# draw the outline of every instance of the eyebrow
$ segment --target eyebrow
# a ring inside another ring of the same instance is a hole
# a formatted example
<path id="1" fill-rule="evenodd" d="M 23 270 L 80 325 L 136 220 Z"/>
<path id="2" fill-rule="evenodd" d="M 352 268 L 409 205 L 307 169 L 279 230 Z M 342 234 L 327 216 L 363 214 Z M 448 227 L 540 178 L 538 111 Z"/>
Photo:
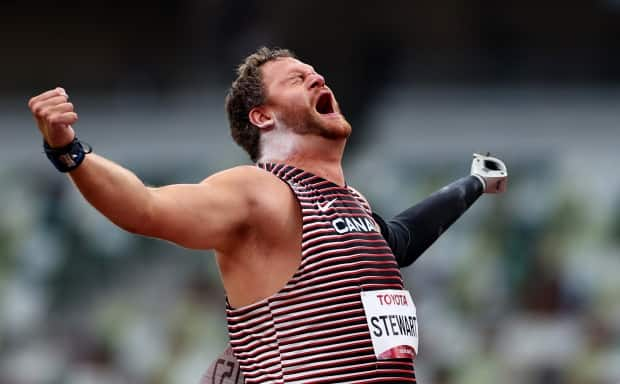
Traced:
<path id="1" fill-rule="evenodd" d="M 304 74 L 306 71 L 307 70 L 309 69 L 310 72 L 315 73 L 316 73 L 315 69 L 313 66 L 303 63 L 298 63 L 291 69 L 290 69 L 289 73 L 294 73 L 296 72 Z"/>

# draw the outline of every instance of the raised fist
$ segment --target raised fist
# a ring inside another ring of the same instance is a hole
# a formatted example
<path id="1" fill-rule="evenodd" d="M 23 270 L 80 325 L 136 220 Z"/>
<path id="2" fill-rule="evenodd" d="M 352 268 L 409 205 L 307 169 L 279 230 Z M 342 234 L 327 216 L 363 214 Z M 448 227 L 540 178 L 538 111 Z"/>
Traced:
<path id="1" fill-rule="evenodd" d="M 45 92 L 30 99 L 28 105 L 37 123 L 39 129 L 43 137 L 50 147 L 55 148 L 66 146 L 74 139 L 75 133 L 71 125 L 75 123 L 78 119 L 77 113 L 75 113 L 73 104 L 68 101 L 68 96 L 63 88 L 58 87 Z"/>

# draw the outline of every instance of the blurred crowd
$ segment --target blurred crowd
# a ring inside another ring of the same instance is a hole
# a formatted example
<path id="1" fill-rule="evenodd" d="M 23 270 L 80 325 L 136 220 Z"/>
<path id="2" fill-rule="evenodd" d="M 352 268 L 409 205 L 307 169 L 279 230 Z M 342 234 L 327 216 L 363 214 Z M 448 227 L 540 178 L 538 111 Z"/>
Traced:
<path id="1" fill-rule="evenodd" d="M 25 107 L 27 97 L 58 84 L 67 88 L 80 114 L 79 134 L 101 153 L 131 168 L 151 185 L 198 181 L 212 172 L 246 161 L 228 137 L 222 108 L 224 95 L 239 60 L 262 44 L 291 48 L 324 75 L 355 130 L 344 167 L 350 183 L 365 194 L 378 212 L 388 217 L 468 172 L 468 156 L 473 151 L 499 150 L 510 170 L 509 192 L 502 196 L 484 196 L 404 274 L 418 307 L 421 335 L 417 372 L 421 384 L 523 383 L 616 384 L 620 382 L 620 183 L 617 170 L 620 82 L 620 0 L 577 2 L 554 1 L 380 2 L 332 2 L 188 0 L 151 2 L 148 6 L 118 1 L 3 2 L 0 11 L 1 75 L 0 108 L 0 384 L 140 384 L 197 383 L 212 360 L 227 345 L 223 293 L 212 253 L 184 250 L 164 242 L 132 236 L 114 227 L 85 203 L 68 181 L 45 163 L 36 131 Z"/>
<path id="2" fill-rule="evenodd" d="M 224 298 L 213 259 L 210 254 L 181 250 L 168 244 L 131 236 L 99 218 L 96 212 L 82 201 L 65 178 L 56 174 L 23 176 L 23 170 L 5 170 L 3 177 L 19 180 L 1 188 L 0 257 L 0 384 L 66 383 L 82 384 L 109 383 L 196 383 L 214 356 L 225 347 L 226 333 L 222 308 Z"/>
<path id="3" fill-rule="evenodd" d="M 620 254 L 620 190 L 607 191 L 616 201 L 598 200 L 601 191 L 570 188 L 574 181 L 556 170 L 559 159 L 552 156 L 509 163 L 509 192 L 502 196 L 484 196 L 418 261 L 403 273 L 417 303 L 421 330 L 421 350 L 417 365 L 419 381 L 426 384 L 521 383 L 613 384 L 620 380 Z M 12 167 L 1 169 L 0 217 L 0 384 L 197 383 L 215 356 L 222 351 L 227 341 L 224 313 L 224 296 L 212 253 L 188 251 L 160 241 L 133 236 L 115 228 L 84 202 L 68 181 L 50 169 L 23 169 Z M 384 157 L 362 160 L 363 153 L 349 160 L 350 182 L 367 194 L 378 212 L 391 214 L 467 173 L 467 159 L 433 157 L 412 161 L 406 153 L 384 150 Z M 205 176 L 201 168 L 181 162 L 165 167 L 144 167 L 134 170 L 154 185 Z"/>
<path id="4" fill-rule="evenodd" d="M 498 197 L 484 196 L 472 210 L 471 215 L 450 232 L 415 266 L 405 272 L 418 298 L 422 332 L 422 350 L 419 364 L 423 382 L 438 384 L 461 383 L 605 384 L 617 383 L 620 379 L 620 282 L 617 277 L 620 260 L 620 243 L 617 228 L 620 206 L 601 215 L 591 196 L 558 189 L 565 181 L 554 178 L 552 169 L 538 169 L 539 175 L 525 171 L 533 169 L 532 164 L 522 164 L 525 169 L 513 166 L 509 194 Z"/>

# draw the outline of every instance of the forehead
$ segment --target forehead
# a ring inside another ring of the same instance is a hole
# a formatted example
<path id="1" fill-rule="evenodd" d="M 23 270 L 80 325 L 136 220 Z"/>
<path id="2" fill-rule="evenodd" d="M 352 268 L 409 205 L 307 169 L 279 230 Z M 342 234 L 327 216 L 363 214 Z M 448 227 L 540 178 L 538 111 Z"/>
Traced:
<path id="1" fill-rule="evenodd" d="M 261 67 L 263 80 L 266 85 L 272 84 L 272 83 L 285 78 L 293 72 L 299 71 L 300 72 L 314 72 L 314 68 L 311 66 L 297 59 L 289 57 L 283 57 L 267 62 Z"/>

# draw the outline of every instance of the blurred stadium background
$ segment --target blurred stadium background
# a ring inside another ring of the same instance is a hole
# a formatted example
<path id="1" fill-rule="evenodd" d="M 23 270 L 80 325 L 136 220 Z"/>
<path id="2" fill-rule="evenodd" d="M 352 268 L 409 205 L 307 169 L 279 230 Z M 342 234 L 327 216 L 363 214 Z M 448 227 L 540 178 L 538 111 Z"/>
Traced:
<path id="1" fill-rule="evenodd" d="M 260 45 L 288 47 L 317 68 L 332 86 L 355 131 L 346 159 L 348 181 L 366 194 L 379 213 L 390 216 L 467 172 L 472 151 L 490 151 L 505 160 L 510 171 L 509 192 L 502 196 L 485 196 L 416 263 L 403 272 L 417 300 L 421 330 L 421 354 L 416 368 L 423 384 L 546 383 L 620 383 L 620 110 L 620 1 L 411 1 L 394 2 L 163 0 L 132 6 L 120 1 L 77 1 L 18 2 L 8 0 L 0 4 L 0 384 L 195 383 L 227 341 L 223 311 L 224 296 L 212 254 L 181 249 L 164 242 L 132 236 L 112 226 L 84 202 L 64 176 L 57 174 L 41 153 L 40 139 L 25 104 L 30 96 L 57 85 L 66 87 L 80 115 L 78 134 L 99 152 L 131 169 L 151 185 L 198 181 L 215 171 L 249 161 L 229 137 L 222 103 L 236 63 Z"/>

